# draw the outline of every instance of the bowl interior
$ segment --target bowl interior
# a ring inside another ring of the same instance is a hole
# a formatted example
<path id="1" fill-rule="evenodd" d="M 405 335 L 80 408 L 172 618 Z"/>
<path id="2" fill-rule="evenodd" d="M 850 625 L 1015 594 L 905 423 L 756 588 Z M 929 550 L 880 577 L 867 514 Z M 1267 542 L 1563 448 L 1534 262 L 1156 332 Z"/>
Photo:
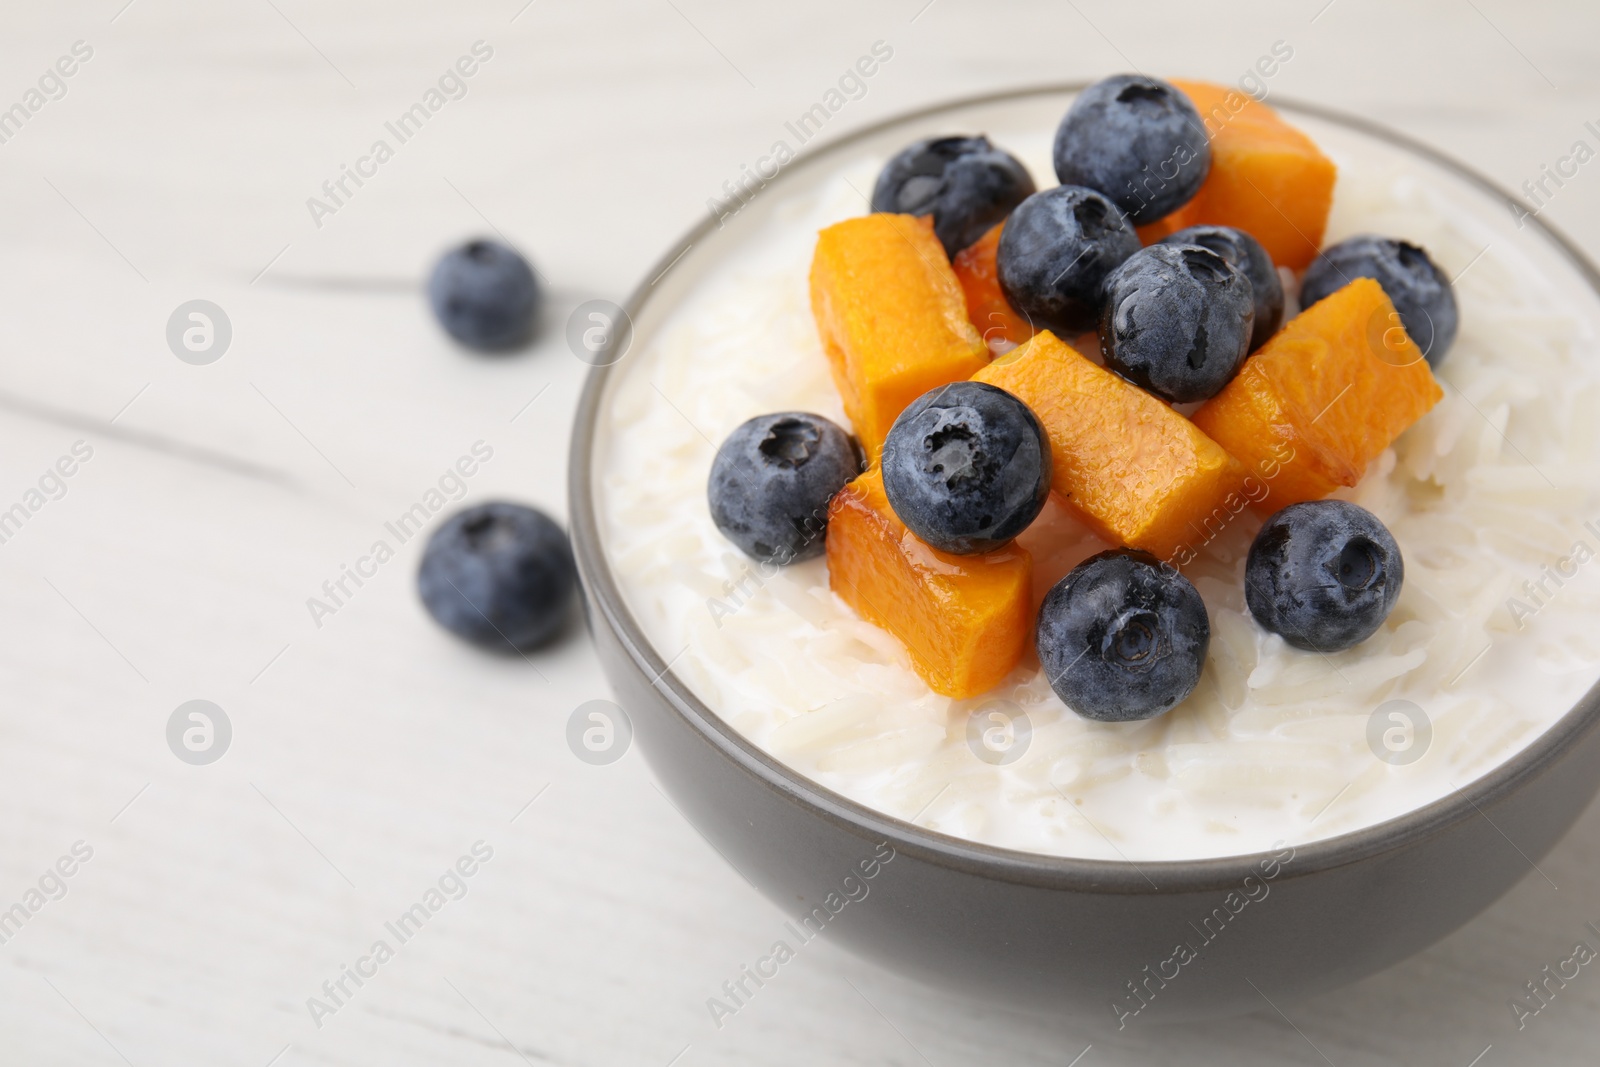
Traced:
<path id="1" fill-rule="evenodd" d="M 814 782 L 767 754 L 704 705 L 670 668 L 676 649 L 653 648 L 614 580 L 601 538 L 599 477 L 610 455 L 597 418 L 624 375 L 650 373 L 650 345 L 679 304 L 730 254 L 782 222 L 788 204 L 846 173 L 865 200 L 876 165 L 914 138 L 958 132 L 983 132 L 1023 158 L 1042 185 L 1052 184 L 1048 137 L 1078 88 L 1070 86 L 1012 92 L 935 107 L 884 123 L 820 147 L 801 147 L 797 158 L 768 181 L 747 183 L 748 199 L 721 192 L 708 204 L 707 219 L 665 254 L 628 303 L 633 328 L 625 351 L 601 355 L 617 361 L 592 372 L 574 433 L 572 518 L 578 555 L 591 594 L 644 671 L 679 711 L 733 760 L 822 813 L 913 850 L 954 863 L 977 865 L 1006 877 L 1123 885 L 1137 891 L 1146 880 L 1127 863 L 1051 856 L 988 846 L 928 830 L 875 811 Z M 1463 228 L 1482 248 L 1536 271 L 1555 286 L 1550 298 L 1583 319 L 1592 337 L 1600 334 L 1600 276 L 1569 243 L 1534 219 L 1517 217 L 1507 195 L 1457 163 L 1369 123 L 1273 99 L 1269 100 L 1338 162 L 1359 157 L 1364 168 L 1384 168 L 1414 183 L 1420 194 L 1443 197 L 1463 212 Z M 1385 822 L 1306 844 L 1296 858 L 1300 874 L 1394 847 L 1467 815 L 1528 775 L 1600 720 L 1599 686 L 1528 746 L 1454 795 Z M 1222 857 L 1212 860 L 1141 861 L 1138 868 L 1162 867 L 1162 885 L 1223 884 L 1246 857 Z M 1330 237 L 1343 237 L 1337 216 L 1330 224 Z M 795 148 L 792 131 L 783 140 Z"/>

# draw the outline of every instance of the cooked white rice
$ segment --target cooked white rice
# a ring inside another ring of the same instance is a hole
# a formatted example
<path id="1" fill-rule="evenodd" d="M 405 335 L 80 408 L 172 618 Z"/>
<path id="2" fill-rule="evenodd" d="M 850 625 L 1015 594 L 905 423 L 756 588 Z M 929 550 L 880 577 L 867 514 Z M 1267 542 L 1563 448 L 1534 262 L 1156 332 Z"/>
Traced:
<path id="1" fill-rule="evenodd" d="M 691 294 L 652 343 L 630 356 L 600 428 L 607 442 L 599 493 L 608 554 L 632 611 L 674 672 L 739 731 L 799 772 L 861 803 L 944 833 L 1031 852 L 1135 861 L 1220 856 L 1325 837 L 1382 821 L 1448 794 L 1505 760 L 1563 715 L 1600 675 L 1600 583 L 1587 554 L 1600 550 L 1600 520 L 1595 338 L 1513 248 L 1475 234 L 1466 212 L 1406 174 L 1343 159 L 1329 241 L 1357 232 L 1381 232 L 1419 241 L 1457 281 L 1462 331 L 1441 372 L 1447 397 L 1379 460 L 1349 497 L 1387 522 L 1406 555 L 1405 591 L 1384 629 L 1357 648 L 1328 657 L 1294 650 L 1258 628 L 1242 604 L 1243 557 L 1260 520 L 1247 511 L 1186 570 L 1205 598 L 1214 630 L 1209 661 L 1197 691 L 1175 711 L 1147 723 L 1103 724 L 1082 720 L 1059 702 L 1030 658 L 994 693 L 959 702 L 930 692 L 893 636 L 859 619 L 830 589 L 821 559 L 765 574 L 721 537 L 709 518 L 704 491 L 715 444 L 747 417 L 782 409 L 814 410 L 847 426 L 812 320 L 805 281 L 816 230 L 861 211 L 877 167 L 869 161 L 847 168 L 819 193 L 785 203 L 775 223 Z M 1368 745 L 1369 722 L 1382 704 L 1412 700 L 1431 721 L 1432 738 L 1422 758 L 1403 766 L 1380 761 Z M 1041 588 L 1103 546 L 1053 505 L 1022 541 L 1033 551 Z M 968 744 L 969 718 L 998 699 L 1026 713 L 1032 736 L 1022 757 L 1002 766 L 979 760 Z M 1567 558 L 1578 573 L 1530 594 L 1522 585 Z M 1021 153 L 1037 176 L 1051 173 L 1044 139 Z"/>

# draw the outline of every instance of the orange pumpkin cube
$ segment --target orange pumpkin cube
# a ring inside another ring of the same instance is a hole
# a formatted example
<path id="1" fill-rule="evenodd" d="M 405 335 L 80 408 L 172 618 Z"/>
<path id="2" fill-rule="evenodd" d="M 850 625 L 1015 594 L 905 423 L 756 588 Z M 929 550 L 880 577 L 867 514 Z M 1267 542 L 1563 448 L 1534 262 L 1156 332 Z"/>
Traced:
<path id="1" fill-rule="evenodd" d="M 968 318 L 992 350 L 999 340 L 1020 346 L 1034 335 L 1034 328 L 1011 307 L 999 284 L 997 268 L 997 249 L 1004 226 L 1003 222 L 993 227 L 976 242 L 956 255 L 951 264 L 965 295 Z"/>
<path id="2" fill-rule="evenodd" d="M 1105 540 L 1142 549 L 1182 564 L 1243 506 L 1244 469 L 1231 455 L 1164 402 L 1096 364 L 1046 330 L 1020 348 L 1000 358 L 973 377 L 1016 395 L 1037 414 L 1050 440 L 1053 466 L 1052 488 L 1075 507 L 1090 526 Z"/>
<path id="3" fill-rule="evenodd" d="M 1355 486 L 1371 462 L 1444 395 L 1419 349 L 1400 326 L 1397 312 L 1377 281 L 1359 277 L 1294 318 L 1248 360 L 1234 380 L 1195 413 L 1193 422 L 1265 480 L 1270 493 L 1261 504 L 1272 509 L 1325 496 L 1340 486 Z"/>
<path id="4" fill-rule="evenodd" d="M 935 692 L 957 699 L 978 695 L 995 686 L 1017 665 L 1026 650 L 1034 626 L 1030 592 L 1032 562 L 1029 553 L 1014 544 L 989 553 L 961 556 L 937 551 L 917 539 L 897 517 L 886 498 L 879 470 L 875 467 L 838 492 L 831 503 L 825 540 L 830 587 L 864 619 L 895 635 L 908 650 L 915 670 Z"/>
<path id="5" fill-rule="evenodd" d="M 1158 242 L 1179 230 L 1198 223 L 1189 220 L 1186 213 L 1190 205 L 1186 205 L 1177 211 L 1151 223 L 1134 228 L 1142 244 L 1147 246 Z"/>
<path id="6" fill-rule="evenodd" d="M 1147 245 L 1182 228 L 1199 224 L 1227 225 L 1245 230 L 1258 240 L 1276 264 L 1302 270 L 1319 250 L 1332 200 L 1337 168 L 1306 134 L 1283 121 L 1274 109 L 1233 88 L 1206 83 L 1177 80 L 1172 83 L 1189 97 L 1204 120 L 1211 143 L 1212 162 L 1209 174 L 1195 198 L 1172 214 L 1138 230 Z"/>
<path id="7" fill-rule="evenodd" d="M 810 273 L 810 290 L 813 312 L 846 413 L 868 454 L 875 458 L 893 421 L 909 403 L 931 389 L 969 377 L 987 362 L 988 352 L 980 335 L 968 320 L 964 294 L 928 218 L 880 213 L 850 219 L 820 231 Z"/>

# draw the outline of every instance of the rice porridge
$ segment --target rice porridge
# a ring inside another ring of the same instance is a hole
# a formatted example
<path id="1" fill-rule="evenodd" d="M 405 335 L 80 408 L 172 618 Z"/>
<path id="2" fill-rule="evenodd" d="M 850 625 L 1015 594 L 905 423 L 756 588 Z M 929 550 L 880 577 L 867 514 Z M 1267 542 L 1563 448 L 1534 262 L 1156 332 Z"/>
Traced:
<path id="1" fill-rule="evenodd" d="M 1376 636 L 1342 653 L 1300 652 L 1257 625 L 1243 602 L 1244 557 L 1263 518 L 1246 508 L 1184 567 L 1210 612 L 1211 650 L 1198 687 L 1176 710 L 1145 722 L 1105 723 L 1079 718 L 1057 698 L 1031 654 L 992 692 L 957 700 L 930 691 L 895 637 L 858 617 L 830 588 L 824 559 L 779 568 L 750 561 L 722 536 L 707 513 L 706 483 L 716 444 L 747 418 L 771 411 L 810 410 L 848 426 L 808 302 L 807 274 L 818 229 L 860 213 L 882 160 L 849 164 L 812 194 L 795 195 L 678 306 L 665 326 L 618 367 L 597 433 L 602 446 L 597 488 L 606 555 L 631 612 L 674 673 L 708 706 L 765 751 L 818 783 L 882 812 L 952 836 L 1023 851 L 1084 858 L 1142 860 L 1220 857 L 1330 837 L 1391 818 L 1448 795 L 1515 754 L 1572 707 L 1599 677 L 1600 525 L 1596 338 L 1515 249 L 1489 240 L 1447 198 L 1402 170 L 1332 151 L 1340 173 L 1326 241 L 1368 231 L 1422 243 L 1455 282 L 1462 320 L 1458 340 L 1437 373 L 1446 397 L 1384 453 L 1357 487 L 1336 493 L 1381 517 L 1405 553 L 1406 577 L 1397 606 Z M 1054 499 L 1018 542 L 1034 556 L 1034 603 L 1074 565 L 1107 547 Z M 1006 142 L 1036 176 L 1051 174 L 1049 132 Z"/>

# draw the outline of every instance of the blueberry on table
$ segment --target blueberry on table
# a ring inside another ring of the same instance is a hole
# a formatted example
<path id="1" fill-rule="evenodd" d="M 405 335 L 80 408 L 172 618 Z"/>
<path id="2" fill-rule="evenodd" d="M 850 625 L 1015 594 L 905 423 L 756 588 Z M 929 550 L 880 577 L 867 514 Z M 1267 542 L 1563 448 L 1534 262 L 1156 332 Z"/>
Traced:
<path id="1" fill-rule="evenodd" d="M 465 346 L 485 351 L 512 347 L 529 338 L 543 297 L 529 263 L 515 250 L 493 241 L 478 238 L 448 252 L 437 262 L 428 284 L 429 301 L 439 323 L 450 336 Z"/>
<path id="2" fill-rule="evenodd" d="M 1139 250 L 1108 276 L 1099 325 L 1100 348 L 1108 368 L 1170 403 L 1184 403 L 1211 398 L 1236 375 L 1247 354 L 1254 327 L 1254 298 L 1251 280 L 1222 256 L 1200 245 L 1156 244 Z"/>
<path id="3" fill-rule="evenodd" d="M 511 503 L 489 502 L 459 511 L 432 533 L 423 552 L 417 580 L 421 600 L 432 617 L 447 630 L 480 647 L 503 652 L 520 652 L 541 645 L 556 635 L 566 618 L 578 578 L 567 534 L 540 510 Z"/>
<path id="4" fill-rule="evenodd" d="M 1204 666 L 1210 641 L 1209 618 L 1203 600 L 1189 580 L 1148 553 L 1127 549 L 1102 552 L 1077 566 L 1050 590 L 1040 607 L 1035 636 L 1037 655 L 1053 690 L 1068 707 L 1084 718 L 1106 722 L 1148 719 L 1176 707 L 1195 689 Z"/>
<path id="5" fill-rule="evenodd" d="M 1285 296 L 1281 279 L 1269 254 L 1255 238 L 1239 228 L 1217 225 L 1196 225 L 1178 231 L 1163 239 L 1161 243 L 1199 245 L 1220 255 L 1249 278 L 1254 296 L 1255 322 L 1249 345 L 1250 352 L 1257 349 L 1276 332 L 1282 324 L 1285 308 Z"/>
<path id="6" fill-rule="evenodd" d="M 1078 95 L 1059 125 L 1053 145 L 1053 163 L 1062 184 L 1088 186 L 1110 197 L 1137 225 L 1145 225 L 1166 216 L 1193 198 L 1207 177 L 1211 163 L 1211 148 L 1202 118 L 1187 96 L 1166 81 L 1140 75 L 1116 75 L 1091 85 Z"/>
<path id="7" fill-rule="evenodd" d="M 1051 457 L 1047 437 L 1037 417 L 1023 402 L 1000 388 L 974 381 L 962 381 L 927 392 L 905 409 L 890 428 L 880 460 L 886 497 L 898 517 L 919 539 L 939 550 L 956 554 L 973 554 L 999 548 L 1024 530 L 1042 510 L 1050 489 Z"/>
<path id="8" fill-rule="evenodd" d="M 784 565 L 822 554 L 829 502 L 834 494 L 866 467 L 855 440 L 831 420 L 805 412 L 785 412 L 754 417 L 737 427 L 720 446 L 712 465 L 707 490 L 712 519 L 722 534 L 753 559 Z"/>
<path id="9" fill-rule="evenodd" d="M 1247 605 L 1259 624 L 1295 647 L 1327 653 L 1350 648 L 1374 634 L 1388 617 L 1400 593 L 1404 576 L 1403 556 L 1391 533 L 1372 513 L 1352 503 L 1331 499 L 1293 504 L 1277 512 L 1262 526 L 1249 551 L 1245 572 Z"/>
<path id="10" fill-rule="evenodd" d="M 1361 276 L 1377 280 L 1396 308 L 1406 332 L 1423 353 L 1429 365 L 1437 367 L 1455 339 L 1459 320 L 1457 303 L 1450 280 L 1421 247 L 1402 241 L 1375 235 L 1358 235 L 1325 249 L 1308 267 L 1302 282 L 1300 305 L 1307 308 Z"/>
<path id="11" fill-rule="evenodd" d="M 1101 300 L 1102 285 L 1107 275 L 1141 247 L 1139 239 L 1120 209 L 1101 193 L 1079 186 L 1063 185 L 1039 192 L 1025 199 L 1008 218 L 997 249 L 997 274 L 1005 299 L 1036 328 L 1070 335 L 1093 327 Z"/>
<path id="12" fill-rule="evenodd" d="M 977 240 L 1036 190 L 1033 180 L 1022 163 L 1008 153 L 992 146 L 985 136 L 935 138 L 914 142 L 891 159 L 877 178 L 871 201 L 871 211 L 933 217 L 936 235 L 951 258 Z"/>

